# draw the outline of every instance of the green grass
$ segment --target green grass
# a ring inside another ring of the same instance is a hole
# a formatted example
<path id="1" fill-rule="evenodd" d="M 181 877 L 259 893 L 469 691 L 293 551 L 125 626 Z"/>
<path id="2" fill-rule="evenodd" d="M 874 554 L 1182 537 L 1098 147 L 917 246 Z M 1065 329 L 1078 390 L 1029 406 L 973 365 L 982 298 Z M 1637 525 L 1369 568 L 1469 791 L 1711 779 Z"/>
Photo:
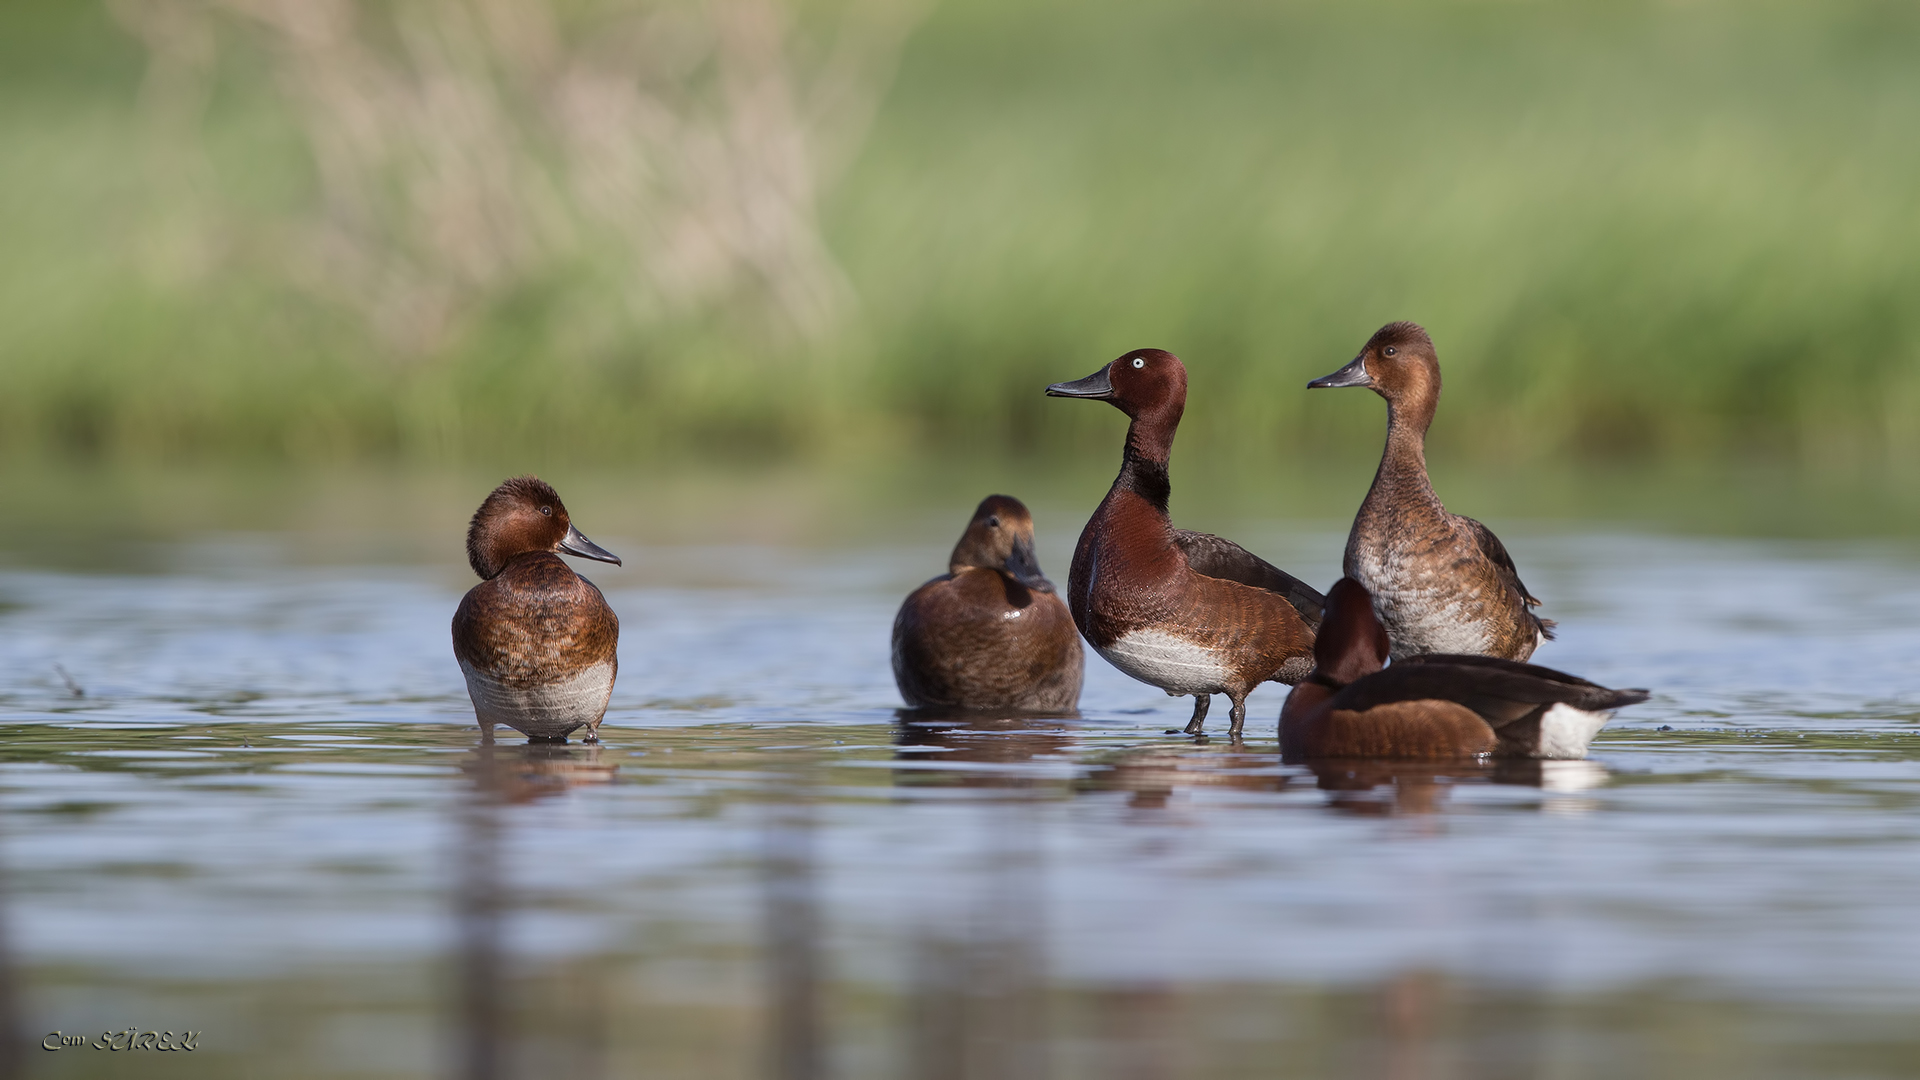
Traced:
<path id="1" fill-rule="evenodd" d="M 915 34 L 861 157 L 824 200 L 828 238 L 859 296 L 859 311 L 830 339 L 805 347 L 773 345 L 726 309 L 676 323 L 581 331 L 619 288 L 588 265 L 515 291 L 446 348 L 425 357 L 390 356 L 355 320 L 256 270 L 244 254 L 268 235 L 181 236 L 177 186 L 154 181 L 134 106 L 143 63 L 139 48 L 91 6 L 22 0 L 0 26 L 0 449 L 127 459 L 210 457 L 621 462 L 684 454 L 746 457 L 919 452 L 1110 453 L 1116 437 L 1108 409 L 1042 398 L 1039 389 L 1143 344 L 1174 349 L 1194 373 L 1182 449 L 1259 458 L 1324 451 L 1363 456 L 1378 439 L 1382 411 L 1369 394 L 1306 394 L 1304 380 L 1336 368 L 1383 321 L 1412 317 L 1434 332 L 1448 381 L 1435 444 L 1459 460 L 1760 458 L 1847 466 L 1910 461 L 1920 445 L 1920 24 L 1920 8 L 1862 0 L 1539 3 L 1387 0 L 1313 3 L 949 0 Z M 268 215 L 312 197 L 306 158 L 260 71 L 232 71 L 212 113 L 206 199 Z"/>

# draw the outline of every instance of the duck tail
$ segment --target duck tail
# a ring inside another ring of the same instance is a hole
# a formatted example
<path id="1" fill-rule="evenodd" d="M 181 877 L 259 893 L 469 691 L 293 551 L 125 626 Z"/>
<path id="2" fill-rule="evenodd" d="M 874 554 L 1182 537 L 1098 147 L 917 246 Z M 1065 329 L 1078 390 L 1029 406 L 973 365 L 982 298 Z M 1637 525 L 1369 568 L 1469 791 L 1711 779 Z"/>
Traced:
<path id="1" fill-rule="evenodd" d="M 1557 636 L 1555 631 L 1558 624 L 1555 620 L 1534 616 L 1535 620 L 1539 627 L 1539 631 L 1542 637 L 1547 640 L 1554 640 Z"/>
<path id="2" fill-rule="evenodd" d="M 1650 700 L 1651 694 L 1650 690 L 1639 688 L 1609 690 L 1610 698 L 1602 707 L 1610 710 Z"/>

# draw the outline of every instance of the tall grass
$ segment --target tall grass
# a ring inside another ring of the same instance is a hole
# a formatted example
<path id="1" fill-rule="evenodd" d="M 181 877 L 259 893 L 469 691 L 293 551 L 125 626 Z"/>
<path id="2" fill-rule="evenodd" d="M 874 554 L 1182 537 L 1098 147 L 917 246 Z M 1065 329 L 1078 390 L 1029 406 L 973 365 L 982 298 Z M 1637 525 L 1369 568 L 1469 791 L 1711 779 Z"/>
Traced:
<path id="1" fill-rule="evenodd" d="M 1306 394 L 1302 383 L 1343 363 L 1380 322 L 1412 317 L 1435 333 L 1448 382 L 1435 438 L 1446 451 L 1492 463 L 1520 457 L 1760 457 L 1848 463 L 1909 460 L 1920 447 L 1920 10 L 1865 0 L 1531 3 L 1503 0 L 1147 3 L 1142 0 L 947 0 L 907 40 L 870 132 L 802 201 L 820 241 L 813 273 L 846 289 L 800 330 L 769 317 L 765 291 L 727 287 L 665 305 L 680 272 L 646 236 L 587 223 L 589 242 L 463 293 L 438 334 L 397 335 L 369 301 L 288 268 L 287 247 L 330 206 L 327 173 L 284 48 L 245 28 L 227 27 L 193 129 L 193 167 L 165 166 L 187 136 L 155 124 L 153 53 L 100 10 L 20 0 L 0 39 L 0 409 L 0 445 L 131 456 L 654 458 L 662 453 L 1013 452 L 1111 448 L 1111 411 L 1041 398 L 1038 389 L 1142 344 L 1174 349 L 1194 372 L 1183 446 L 1295 454 L 1377 441 L 1379 406 L 1361 394 Z M 851 8 L 781 8 L 797 94 Z M 510 150 L 547 169 L 558 154 L 540 120 Z M 376 217 L 356 244 L 405 246 L 409 219 Z M 577 19 L 606 5 L 554 4 L 563 33 Z M 863 68 L 878 93 L 892 57 Z"/>

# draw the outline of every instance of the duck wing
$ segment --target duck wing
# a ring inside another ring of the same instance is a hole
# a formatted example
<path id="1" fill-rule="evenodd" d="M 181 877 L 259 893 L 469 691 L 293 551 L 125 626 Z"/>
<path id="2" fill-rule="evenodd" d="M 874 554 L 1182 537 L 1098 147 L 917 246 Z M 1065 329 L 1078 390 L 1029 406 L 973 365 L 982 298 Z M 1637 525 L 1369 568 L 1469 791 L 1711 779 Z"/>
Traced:
<path id="1" fill-rule="evenodd" d="M 1184 530 L 1174 530 L 1174 539 L 1194 571 L 1204 576 L 1232 581 L 1278 594 L 1297 610 L 1308 626 L 1317 630 L 1322 620 L 1325 600 L 1323 595 L 1295 577 L 1252 554 L 1235 543 L 1214 535 Z"/>
<path id="2" fill-rule="evenodd" d="M 1543 602 L 1531 594 L 1519 577 L 1516 566 L 1504 545 L 1492 531 L 1479 521 L 1462 515 L 1449 515 L 1466 529 L 1482 552 L 1495 566 L 1502 580 L 1520 596 L 1528 608 L 1538 606 Z M 1533 616 L 1545 638 L 1554 639 L 1554 621 Z"/>
<path id="3" fill-rule="evenodd" d="M 1554 681 L 1572 687 L 1606 689 L 1586 679 L 1536 664 L 1480 654 L 1458 654 L 1433 653 L 1410 656 L 1394 661 L 1395 665 L 1414 664 L 1433 664 L 1475 666 L 1511 672 Z"/>
<path id="4" fill-rule="evenodd" d="M 1585 712 L 1602 712 L 1647 700 L 1650 695 L 1645 689 L 1611 689 L 1552 669 L 1490 657 L 1440 654 L 1406 659 L 1348 685 L 1332 699 L 1331 708 L 1362 710 L 1380 705 L 1417 700 L 1444 700 L 1462 704 L 1484 718 L 1495 729 L 1533 714 L 1543 706 L 1565 704 Z"/>

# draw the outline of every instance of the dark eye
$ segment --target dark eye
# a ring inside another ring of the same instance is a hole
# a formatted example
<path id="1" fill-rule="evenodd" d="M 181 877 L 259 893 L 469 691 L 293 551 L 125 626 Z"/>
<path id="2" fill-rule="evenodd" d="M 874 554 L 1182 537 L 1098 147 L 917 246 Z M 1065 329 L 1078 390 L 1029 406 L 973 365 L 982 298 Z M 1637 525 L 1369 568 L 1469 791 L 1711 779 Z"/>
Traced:
<path id="1" fill-rule="evenodd" d="M 1001 523 L 1000 520 L 997 516 L 990 516 L 987 523 L 991 528 L 999 528 Z"/>
<path id="2" fill-rule="evenodd" d="M 1393 356 L 1397 354 L 1397 349 L 1392 346 L 1387 346 L 1383 351 L 1385 356 Z"/>
<path id="3" fill-rule="evenodd" d="M 549 506 L 543 506 L 539 508 L 541 513 L 546 516 L 552 516 L 552 508 Z"/>

